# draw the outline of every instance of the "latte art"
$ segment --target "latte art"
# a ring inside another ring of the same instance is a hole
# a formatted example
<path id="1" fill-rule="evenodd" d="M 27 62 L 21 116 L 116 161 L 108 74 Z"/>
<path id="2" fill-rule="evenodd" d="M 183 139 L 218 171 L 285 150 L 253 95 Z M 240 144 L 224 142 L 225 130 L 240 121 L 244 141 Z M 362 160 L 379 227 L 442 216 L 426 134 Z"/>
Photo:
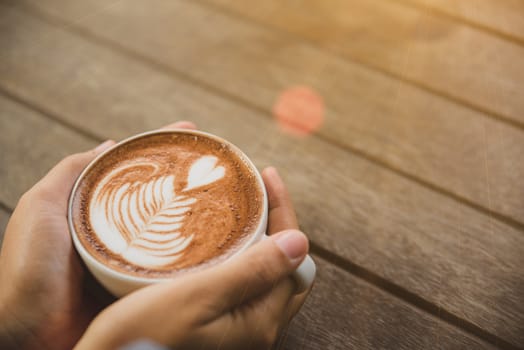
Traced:
<path id="1" fill-rule="evenodd" d="M 226 259 L 247 242 L 255 231 L 260 221 L 263 198 L 259 182 L 241 156 L 223 143 L 207 136 L 181 132 L 166 133 L 129 140 L 103 155 L 83 175 L 71 200 L 71 210 L 72 224 L 81 245 L 97 261 L 113 269 L 127 274 L 157 278 L 167 277 L 189 270 L 197 269 Z"/>
<path id="2" fill-rule="evenodd" d="M 195 203 L 197 199 L 182 195 L 186 191 L 215 182 L 224 177 L 225 171 L 221 166 L 216 167 L 217 158 L 213 156 L 203 156 L 193 163 L 189 171 L 186 189 L 179 195 L 175 193 L 174 182 L 174 175 L 166 176 L 155 176 L 160 165 L 146 161 L 118 168 L 109 173 L 105 179 L 96 187 L 90 207 L 90 218 L 93 227 L 99 238 L 111 252 L 119 255 L 129 262 L 146 267 L 154 267 L 172 263 L 180 258 L 196 233 L 184 237 L 179 230 L 184 224 L 184 218 L 191 209 L 191 205 Z M 141 167 L 152 170 L 152 179 L 147 182 L 126 182 L 117 186 L 112 184 L 114 178 L 120 177 L 123 172 L 136 170 Z"/>

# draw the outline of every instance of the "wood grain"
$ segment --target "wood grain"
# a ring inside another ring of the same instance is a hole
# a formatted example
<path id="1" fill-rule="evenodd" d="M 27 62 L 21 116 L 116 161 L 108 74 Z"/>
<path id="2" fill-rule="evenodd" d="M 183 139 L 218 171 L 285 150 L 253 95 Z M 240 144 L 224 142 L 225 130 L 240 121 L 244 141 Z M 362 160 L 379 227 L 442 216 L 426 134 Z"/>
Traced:
<path id="1" fill-rule="evenodd" d="M 303 310 L 281 338 L 280 348 L 289 349 L 347 349 L 347 345 L 360 349 L 386 348 L 393 345 L 399 349 L 413 349 L 411 348 L 432 349 L 437 344 L 445 348 L 464 348 L 487 349 L 491 347 L 477 339 L 402 302 L 337 268 L 317 259 L 319 271 L 314 291 Z M 53 121 L 43 117 L 26 108 L 0 97 L 0 106 L 10 105 L 10 112 L 16 111 L 17 118 L 11 119 L 9 125 L 16 126 L 9 130 L 14 136 L 21 137 L 27 134 L 27 130 L 53 130 L 50 142 L 38 143 L 38 148 L 43 149 L 49 156 L 36 159 L 30 164 L 25 164 L 24 172 L 32 173 L 35 181 L 40 175 L 43 169 L 49 168 L 65 152 L 76 152 L 77 146 L 69 142 L 73 139 L 85 140 L 83 136 Z M 10 149 L 15 156 L 21 156 L 30 151 L 16 144 Z M 0 211 L 0 225 L 7 219 L 7 213 Z M 9 182 L 10 187 L 17 187 L 18 181 Z M 1 110 L 0 120 L 4 120 L 5 110 Z M 6 148 L 2 147 L 0 153 L 4 156 Z M 0 193 L 0 199 L 5 200 L 4 193 Z M 6 179 L 0 178 L 3 184 Z"/>
<path id="2" fill-rule="evenodd" d="M 370 65 L 396 77 L 406 79 L 432 90 L 488 112 L 524 125 L 524 101 L 519 87 L 524 80 L 524 72 L 520 63 L 524 60 L 524 47 L 455 21 L 418 8 L 406 6 L 394 1 L 340 0 L 318 1 L 314 0 L 292 1 L 264 1 L 253 6 L 241 0 L 205 0 L 225 7 L 262 23 L 294 33 L 345 56 Z"/>
<path id="3" fill-rule="evenodd" d="M 454 19 L 487 29 L 508 38 L 524 44 L 524 3 L 520 0 L 506 0 L 502 1 L 486 0 L 477 0 L 475 1 L 463 0 L 399 0 L 402 2 L 412 4 L 449 16 Z"/>
<path id="4" fill-rule="evenodd" d="M 29 101 L 63 122 L 104 138 L 119 139 L 130 134 L 157 127 L 177 119 L 193 119 L 204 129 L 229 139 L 246 151 L 260 167 L 272 164 L 278 167 L 289 184 L 303 228 L 315 242 L 364 268 L 384 277 L 485 330 L 516 344 L 523 343 L 524 305 L 522 300 L 524 281 L 523 263 L 524 235 L 515 229 L 348 152 L 316 138 L 293 138 L 284 134 L 267 118 L 260 113 L 223 99 L 199 87 L 167 76 L 163 70 L 155 69 L 86 40 L 18 11 L 0 11 L 2 22 L 16 23 L 17 32 L 0 30 L 0 42 L 14 40 L 10 54 L 1 58 L 2 77 L 0 87 L 21 100 Z M 21 191 L 17 181 L 10 184 L 9 198 L 15 198 Z M 52 141 L 54 149 L 62 144 L 55 136 Z M 62 52 L 68 52 L 67 59 L 62 58 Z"/>
<path id="5" fill-rule="evenodd" d="M 0 95 L 0 128 L 2 135 L 0 142 L 1 156 L 0 175 L 2 186 L 0 186 L 0 200 L 12 208 L 14 208 L 20 196 L 42 177 L 46 174 L 51 167 L 68 154 L 86 150 L 97 144 L 93 141 L 70 132 L 62 126 L 56 123 L 51 123 L 40 115 L 34 112 L 33 113 Z"/>
<path id="6" fill-rule="evenodd" d="M 510 221 L 524 223 L 524 182 L 518 180 L 524 171 L 524 132 L 490 118 L 485 115 L 426 92 L 400 81 L 347 62 L 287 36 L 214 11 L 191 2 L 173 1 L 149 3 L 143 2 L 115 3 L 110 7 L 103 1 L 68 2 L 60 8 L 61 1 L 45 0 L 33 4 L 63 19 L 97 36 L 112 40 L 113 45 L 131 49 L 153 64 L 165 68 L 165 73 L 198 80 L 200 84 L 214 91 L 223 91 L 226 96 L 238 102 L 252 104 L 270 113 L 275 100 L 282 90 L 298 84 L 310 86 L 323 97 L 327 110 L 325 123 L 320 133 L 325 138 L 410 177 L 496 215 L 500 213 Z M 492 83 L 489 90 L 505 98 L 512 94 L 516 99 L 507 106 L 524 103 L 519 85 L 522 81 L 520 71 L 509 77 L 499 74 L 500 81 L 512 87 L 510 95 Z M 276 9 L 276 2 L 267 1 L 250 7 L 270 22 L 283 20 Z M 347 28 L 337 28 L 343 25 L 328 18 L 322 24 L 330 27 L 314 28 L 328 38 L 345 38 Z M 468 66 L 467 72 L 488 71 L 475 77 L 489 84 L 492 66 L 498 66 L 498 62 L 484 62 L 486 68 Z M 299 6 L 295 9 L 290 2 L 278 2 L 290 17 L 289 25 L 298 21 L 303 9 Z M 366 5 L 359 5 L 354 10 L 362 18 L 370 18 Z M 241 12 L 248 2 L 232 2 L 227 5 Z M 344 12 L 321 8 L 314 12 L 329 14 Z M 375 44 L 371 33 L 362 39 L 370 45 Z M 375 57 L 385 57 L 384 53 L 377 51 Z M 315 2 L 317 7 L 322 7 L 325 2 Z M 447 57 L 454 62 L 462 57 Z M 498 100 L 494 95 L 485 101 Z M 382 14 L 372 21 L 384 19 Z M 409 42 L 418 42 L 412 38 L 405 38 Z M 504 67 L 518 67 L 514 63 Z M 200 30 L 209 27 L 214 30 Z M 406 53 L 400 49 L 394 52 Z"/>
<path id="7" fill-rule="evenodd" d="M 276 349 L 302 349 L 306 350 L 331 349 L 458 349 L 486 348 L 486 345 L 468 337 L 454 329 L 435 320 L 428 315 L 420 313 L 379 290 L 316 257 L 319 271 L 315 287 L 302 310 L 293 321 L 287 332 L 283 332 L 281 339 L 277 344 Z"/>

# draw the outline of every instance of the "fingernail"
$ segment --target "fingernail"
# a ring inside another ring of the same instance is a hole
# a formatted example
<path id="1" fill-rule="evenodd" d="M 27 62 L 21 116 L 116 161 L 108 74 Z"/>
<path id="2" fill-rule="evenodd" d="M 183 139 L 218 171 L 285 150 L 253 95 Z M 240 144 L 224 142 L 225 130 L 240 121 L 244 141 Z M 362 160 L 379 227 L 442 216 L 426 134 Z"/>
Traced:
<path id="1" fill-rule="evenodd" d="M 112 145 L 114 141 L 112 140 L 108 140 L 104 142 L 97 146 L 94 150 L 96 153 L 100 153 L 105 150 L 112 146 Z"/>
<path id="2" fill-rule="evenodd" d="M 281 184 L 283 184 L 283 181 L 280 175 L 275 167 L 270 166 L 264 170 L 265 176 L 269 179 L 274 183 Z"/>
<path id="3" fill-rule="evenodd" d="M 181 127 L 186 128 L 192 129 L 196 129 L 197 128 L 196 124 L 190 121 L 181 121 L 180 123 Z"/>
<path id="4" fill-rule="evenodd" d="M 270 166 L 265 169 L 265 170 L 267 174 L 271 177 L 276 177 L 280 178 L 280 177 L 276 168 L 272 166 Z"/>
<path id="5" fill-rule="evenodd" d="M 294 264 L 300 261 L 304 258 L 307 253 L 308 247 L 308 243 L 307 239 L 303 233 L 299 231 L 295 230 L 290 230 L 275 237 L 275 242 L 277 245 L 288 258 Z"/>

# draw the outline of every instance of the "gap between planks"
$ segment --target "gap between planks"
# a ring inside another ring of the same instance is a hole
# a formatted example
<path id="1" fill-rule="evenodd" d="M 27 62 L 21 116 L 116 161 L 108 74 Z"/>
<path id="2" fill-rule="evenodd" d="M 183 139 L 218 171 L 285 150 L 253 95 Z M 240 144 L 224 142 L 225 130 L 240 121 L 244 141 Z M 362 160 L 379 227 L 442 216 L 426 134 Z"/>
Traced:
<path id="1" fill-rule="evenodd" d="M 323 248 L 314 242 L 310 241 L 310 251 L 313 256 L 316 256 L 339 268 L 353 276 L 362 280 L 390 295 L 399 300 L 413 306 L 419 310 L 428 314 L 488 343 L 496 346 L 502 349 L 519 349 L 503 339 L 485 331 L 481 328 L 451 313 L 407 290 L 350 261 L 343 258 Z M 5 211 L 9 216 L 15 210 L 0 200 L 0 211 Z"/>
<path id="2" fill-rule="evenodd" d="M 317 256 L 357 278 L 364 281 L 397 299 L 409 305 L 473 336 L 502 349 L 519 349 L 503 339 L 448 311 L 410 291 L 345 258 L 338 255 L 324 248 L 320 245 L 313 241 L 310 241 L 310 251 L 313 256 Z M 4 95 L 8 98 L 36 112 L 43 118 L 45 118 L 87 138 L 100 142 L 104 138 L 82 129 L 65 121 L 59 116 L 52 114 L 30 102 L 16 96 L 0 88 L 0 94 Z M 0 209 L 11 215 L 14 209 L 0 198 Z"/>
<path id="3" fill-rule="evenodd" d="M 0 199 L 0 210 L 2 210 L 6 212 L 10 215 L 11 215 L 14 209 L 12 208 L 8 205 L 1 200 L 3 199 Z"/>
<path id="4" fill-rule="evenodd" d="M 77 133 L 90 139 L 94 140 L 98 142 L 103 142 L 105 139 L 101 136 L 81 128 L 74 124 L 69 122 L 46 109 L 24 98 L 14 94 L 6 89 L 0 85 L 0 94 L 8 98 L 37 112 L 43 117 L 48 119 Z M 1 198 L 0 200 L 0 208 L 1 206 Z"/>
<path id="5" fill-rule="evenodd" d="M 449 324 L 502 349 L 520 349 L 503 339 L 484 330 L 473 323 L 461 318 L 412 292 L 382 277 L 367 269 L 324 248 L 310 240 L 310 252 L 315 255 L 336 266 L 356 277 L 361 279 L 397 298 L 406 302 L 420 310 L 429 314 Z"/>
<path id="6" fill-rule="evenodd" d="M 524 39 L 506 32 L 497 29 L 488 25 L 471 20 L 466 18 L 462 16 L 449 13 L 427 4 L 414 3 L 410 1 L 402 0 L 392 0 L 405 6 L 424 11 L 428 13 L 437 17 L 445 18 L 453 21 L 470 27 L 477 30 L 485 32 L 491 35 L 499 38 L 513 43 L 520 46 L 524 46 Z"/>
<path id="7" fill-rule="evenodd" d="M 271 112 L 267 109 L 236 95 L 229 93 L 203 81 L 192 77 L 165 64 L 157 62 L 150 58 L 124 46 L 117 42 L 100 36 L 54 16 L 45 13 L 29 5 L 21 4 L 18 6 L 29 14 L 48 23 L 65 29 L 90 41 L 136 60 L 164 74 L 199 87 L 208 92 L 269 117 Z M 351 153 L 360 158 L 365 159 L 382 168 L 416 183 L 432 191 L 450 198 L 461 204 L 510 226 L 524 233 L 524 223 L 472 201 L 451 191 L 403 170 L 365 152 L 350 146 L 343 144 L 324 135 L 316 134 L 316 137 L 343 150 Z M 0 87 L 0 92 L 12 99 L 23 103 L 42 113 L 48 117 L 84 135 L 101 142 L 103 137 L 81 129 L 69 123 L 40 107 Z M 217 5 L 204 3 L 204 5 L 217 9 L 229 15 L 251 23 L 248 19 Z M 503 120 L 516 127 L 524 129 L 524 124 L 511 120 Z M 273 31 L 278 30 L 257 22 L 255 23 L 260 26 Z M 479 111 L 487 116 L 491 116 L 488 112 Z M 312 45 L 307 39 L 298 38 Z M 385 72 L 389 76 L 395 78 L 395 76 Z M 201 4 L 203 0 L 198 0 Z M 340 58 L 345 58 L 336 54 Z"/>
<path id="8" fill-rule="evenodd" d="M 193 0 L 201 6 L 210 8 L 230 17 L 276 33 L 282 33 L 309 46 L 327 53 L 333 57 L 356 64 L 371 71 L 416 87 L 422 90 L 484 115 L 489 118 L 502 122 L 518 129 L 524 130 L 524 122 L 516 121 L 510 117 L 478 105 L 449 93 L 426 85 L 417 81 L 389 71 L 378 66 L 354 57 L 338 53 L 334 50 L 326 48 L 312 40 L 286 30 L 282 30 L 245 16 L 227 8 L 204 0 Z M 50 24 L 57 25 L 81 36 L 111 49 L 120 51 L 136 59 L 162 70 L 194 84 L 214 93 L 242 104 L 246 103 L 249 107 L 266 112 L 266 110 L 229 93 L 218 89 L 200 80 L 194 78 L 156 62 L 151 59 L 121 45 L 117 42 L 100 36 L 86 29 L 81 28 L 74 23 L 70 23 L 53 15 L 48 14 L 31 5 L 24 3 L 15 4 L 10 6 L 16 6 L 24 10 L 28 13 Z"/>
<path id="9" fill-rule="evenodd" d="M 309 46 L 323 51 L 336 58 L 356 64 L 364 68 L 382 75 L 416 87 L 422 90 L 438 96 L 445 99 L 491 118 L 509 125 L 516 128 L 524 130 L 524 122 L 517 121 L 508 116 L 475 104 L 445 91 L 434 88 L 417 81 L 387 70 L 375 64 L 370 63 L 358 58 L 339 53 L 332 49 L 326 48 L 312 40 L 283 29 L 279 29 L 255 19 L 249 18 L 225 7 L 212 3 L 210 3 L 205 0 L 194 0 L 194 2 L 215 10 L 234 19 L 241 20 L 248 23 L 257 25 L 258 27 L 278 33 L 282 33 Z"/>

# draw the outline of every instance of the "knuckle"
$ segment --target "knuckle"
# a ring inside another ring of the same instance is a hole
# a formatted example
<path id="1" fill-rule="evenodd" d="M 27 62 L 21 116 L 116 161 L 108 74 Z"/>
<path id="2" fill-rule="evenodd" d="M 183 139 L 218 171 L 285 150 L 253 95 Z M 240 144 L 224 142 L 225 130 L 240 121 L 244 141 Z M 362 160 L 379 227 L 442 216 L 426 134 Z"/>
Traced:
<path id="1" fill-rule="evenodd" d="M 284 272 L 286 271 L 289 264 L 288 258 L 285 255 L 275 244 L 271 244 L 271 250 L 265 253 L 257 254 L 257 256 L 252 260 L 255 265 L 255 269 L 261 278 L 270 281 L 281 278 Z"/>
<path id="2" fill-rule="evenodd" d="M 262 283 L 273 282 L 279 278 L 279 274 L 277 268 L 275 267 L 276 263 L 274 260 L 268 259 L 268 256 L 257 256 L 252 262 L 256 276 Z"/>
<path id="3" fill-rule="evenodd" d="M 252 254 L 247 261 L 248 269 L 246 270 L 250 271 L 250 278 L 254 280 L 254 285 L 259 286 L 274 284 L 287 275 L 289 263 L 286 256 L 275 246 L 272 251 L 264 250 L 266 251 L 259 251 L 255 254 Z"/>
<path id="4" fill-rule="evenodd" d="M 193 289 L 187 298 L 190 302 L 190 304 L 195 306 L 198 310 L 199 314 L 214 313 L 218 310 L 221 310 L 223 307 L 221 298 L 216 298 L 216 287 L 209 285 L 202 285 L 197 288 Z"/>

